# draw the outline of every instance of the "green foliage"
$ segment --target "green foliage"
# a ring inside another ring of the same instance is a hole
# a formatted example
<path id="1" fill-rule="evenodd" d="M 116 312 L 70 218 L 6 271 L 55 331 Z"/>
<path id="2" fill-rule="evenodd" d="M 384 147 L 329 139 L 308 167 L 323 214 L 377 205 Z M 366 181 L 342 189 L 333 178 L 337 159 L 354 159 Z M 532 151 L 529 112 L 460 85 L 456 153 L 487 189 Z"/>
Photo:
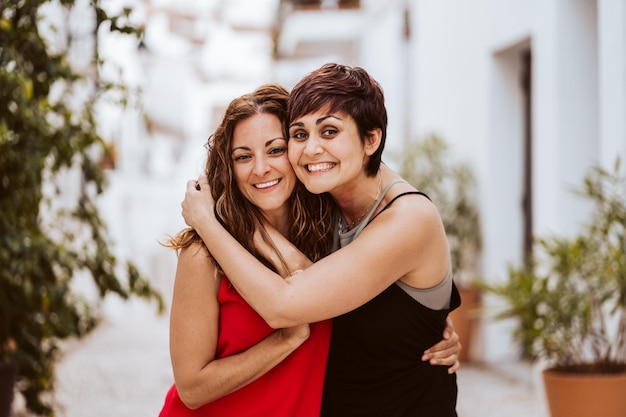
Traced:
<path id="1" fill-rule="evenodd" d="M 505 300 L 507 306 L 496 314 L 497 319 L 515 318 L 519 325 L 514 331 L 513 337 L 531 357 L 545 359 L 558 368 L 593 372 L 624 371 L 626 366 L 626 178 L 620 172 L 620 159 L 616 160 L 613 171 L 594 166 L 585 177 L 583 186 L 574 192 L 594 203 L 589 223 L 583 224 L 579 233 L 572 238 L 552 237 L 538 239 L 533 269 L 509 267 L 508 281 L 497 284 L 481 283 L 483 288 Z"/>
<path id="2" fill-rule="evenodd" d="M 72 288 L 73 281 L 90 277 L 101 298 L 112 292 L 125 299 L 134 295 L 156 302 L 160 311 L 164 308 L 161 297 L 140 274 L 131 262 L 123 268 L 111 251 L 105 224 L 101 221 L 95 201 L 106 185 L 106 178 L 97 159 L 107 148 L 99 134 L 93 108 L 106 89 L 123 91 L 123 87 L 101 82 L 92 71 L 101 61 L 94 49 L 91 79 L 75 71 L 68 60 L 70 41 L 59 53 L 54 53 L 39 32 L 40 12 L 46 1 L 12 0 L 4 3 L 0 15 L 0 186 L 0 361 L 15 360 L 19 367 L 18 386 L 30 411 L 38 415 L 54 415 L 48 396 L 54 387 L 54 364 L 58 354 L 60 340 L 72 337 L 82 337 L 94 328 L 98 320 L 97 311 Z M 95 3 L 90 4 L 95 16 L 93 37 L 102 24 L 112 31 L 139 34 L 139 30 L 126 23 L 130 10 L 123 10 L 120 15 L 110 16 Z M 77 173 L 77 199 L 66 206 L 58 208 L 62 189 L 60 175 L 71 178 L 68 173 Z M 58 4 L 67 9 L 74 7 L 74 1 L 64 0 Z M 84 101 L 76 99 L 86 90 L 91 92 Z"/>
<path id="3" fill-rule="evenodd" d="M 479 268 L 478 264 L 482 247 L 482 240 L 480 220 L 480 214 L 476 201 L 476 185 L 474 173 L 469 165 L 452 159 L 446 142 L 438 136 L 433 134 L 428 136 L 422 140 L 412 143 L 404 149 L 400 161 L 400 175 L 419 190 L 424 192 L 430 197 L 437 207 L 441 215 L 450 245 L 454 274 L 456 283 L 461 286 L 468 286 L 476 277 Z"/>

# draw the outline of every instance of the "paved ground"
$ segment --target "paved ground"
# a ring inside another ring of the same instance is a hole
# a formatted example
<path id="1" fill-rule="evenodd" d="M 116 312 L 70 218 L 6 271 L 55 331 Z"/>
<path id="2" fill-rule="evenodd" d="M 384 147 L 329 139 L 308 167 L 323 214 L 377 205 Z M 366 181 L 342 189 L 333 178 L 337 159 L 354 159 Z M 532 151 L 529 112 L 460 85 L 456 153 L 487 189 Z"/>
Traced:
<path id="1" fill-rule="evenodd" d="M 168 320 L 166 316 L 156 317 L 152 310 L 144 304 L 138 301 L 127 304 L 109 302 L 106 311 L 106 319 L 99 328 L 86 339 L 68 344 L 64 356 L 57 369 L 58 381 L 56 395 L 58 417 L 157 417 L 165 394 L 172 382 L 168 349 Z M 458 402 L 458 413 L 460 417 L 547 417 L 540 380 L 536 371 L 522 364 L 492 365 L 465 364 L 458 372 L 459 397 Z M 14 417 L 25 417 L 19 397 L 15 405 Z"/>

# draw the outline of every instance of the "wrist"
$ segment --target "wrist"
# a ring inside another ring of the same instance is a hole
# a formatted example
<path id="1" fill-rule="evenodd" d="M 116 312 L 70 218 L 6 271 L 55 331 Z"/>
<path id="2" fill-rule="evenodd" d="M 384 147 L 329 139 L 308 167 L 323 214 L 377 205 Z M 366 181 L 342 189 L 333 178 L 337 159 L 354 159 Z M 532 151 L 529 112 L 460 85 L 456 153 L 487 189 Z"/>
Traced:
<path id="1" fill-rule="evenodd" d="M 188 225 L 196 231 L 202 238 L 207 245 L 210 241 L 210 237 L 218 230 L 217 227 L 221 227 L 221 224 L 217 220 L 214 215 L 212 215 L 207 212 L 199 212 L 194 214 L 193 222 L 188 222 Z"/>

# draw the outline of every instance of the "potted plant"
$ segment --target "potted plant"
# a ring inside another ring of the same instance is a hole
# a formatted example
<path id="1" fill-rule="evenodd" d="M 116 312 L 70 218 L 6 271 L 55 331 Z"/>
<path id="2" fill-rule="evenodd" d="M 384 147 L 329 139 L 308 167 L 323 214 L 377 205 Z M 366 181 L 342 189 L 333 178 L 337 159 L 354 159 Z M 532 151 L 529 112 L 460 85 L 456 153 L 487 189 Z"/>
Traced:
<path id="1" fill-rule="evenodd" d="M 111 293 L 124 298 L 136 296 L 157 301 L 159 311 L 164 307 L 161 298 L 131 262 L 124 268 L 112 252 L 105 225 L 99 215 L 97 198 L 105 189 L 106 179 L 97 159 L 105 149 L 105 143 L 98 133 L 94 107 L 96 100 L 105 96 L 108 88 L 120 92 L 113 84 L 87 78 L 75 71 L 69 63 L 67 51 L 57 45 L 53 54 L 38 31 L 45 1 L 8 2 L 0 15 L 0 84 L 0 214 L 0 372 L 0 412 L 9 415 L 15 387 L 23 396 L 29 413 L 35 415 L 53 415 L 54 366 L 60 352 L 60 342 L 65 339 L 85 336 L 98 322 L 98 300 Z M 93 37 L 102 23 L 113 31 L 133 33 L 125 24 L 129 11 L 111 17 L 95 3 L 90 3 L 94 24 Z M 97 295 L 95 302 L 76 289 L 76 283 L 92 285 Z M 71 9 L 74 1 L 65 1 L 55 6 Z M 95 53 L 93 70 L 102 63 Z"/>
<path id="2" fill-rule="evenodd" d="M 460 356 L 461 361 L 471 360 L 472 335 L 478 316 L 481 294 L 481 290 L 473 284 L 478 275 L 482 244 L 480 214 L 476 200 L 476 183 L 473 171 L 467 162 L 452 159 L 448 144 L 438 135 L 432 134 L 419 141 L 413 142 L 402 151 L 399 174 L 419 190 L 425 192 L 438 208 L 442 218 L 450 246 L 454 279 L 461 294 L 462 305 L 450 314 L 463 347 Z"/>
<path id="3" fill-rule="evenodd" d="M 514 339 L 531 358 L 545 361 L 548 366 L 542 371 L 551 417 L 604 416 L 626 416 L 626 305 L 626 178 L 621 171 L 620 159 L 616 160 L 612 171 L 597 166 L 591 168 L 585 177 L 583 186 L 575 192 L 592 202 L 593 212 L 575 236 L 538 238 L 532 268 L 509 266 L 508 280 L 501 283 L 480 285 L 487 291 L 503 299 L 506 306 L 497 312 L 496 319 L 514 318 L 518 323 L 513 334 Z M 561 394 L 566 394 L 562 400 L 556 397 Z"/>

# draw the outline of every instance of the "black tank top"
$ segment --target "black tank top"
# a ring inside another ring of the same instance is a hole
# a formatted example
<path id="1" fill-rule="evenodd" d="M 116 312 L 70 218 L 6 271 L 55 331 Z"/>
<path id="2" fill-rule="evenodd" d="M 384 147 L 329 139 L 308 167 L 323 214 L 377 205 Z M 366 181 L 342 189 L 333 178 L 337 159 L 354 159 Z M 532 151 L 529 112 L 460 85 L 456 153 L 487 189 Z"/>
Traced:
<path id="1" fill-rule="evenodd" d="M 449 309 L 433 310 L 419 303 L 397 285 L 392 284 L 386 290 L 364 305 L 333 320 L 333 330 L 326 374 L 321 417 L 343 417 L 347 416 L 382 417 L 418 416 L 437 417 L 456 417 L 457 384 L 455 374 L 448 374 L 447 367 L 430 365 L 420 359 L 424 351 L 441 340 L 448 313 L 460 305 L 460 298 L 457 288 L 453 284 Z"/>

